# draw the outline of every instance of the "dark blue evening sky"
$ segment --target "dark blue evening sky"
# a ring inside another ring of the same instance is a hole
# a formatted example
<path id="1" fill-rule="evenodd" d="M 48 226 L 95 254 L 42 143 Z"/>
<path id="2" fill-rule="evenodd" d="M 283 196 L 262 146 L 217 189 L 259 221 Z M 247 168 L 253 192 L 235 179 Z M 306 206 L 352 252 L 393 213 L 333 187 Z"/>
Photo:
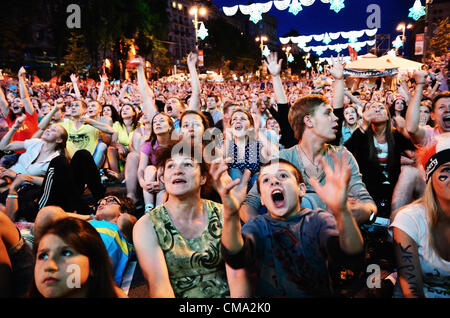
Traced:
<path id="1" fill-rule="evenodd" d="M 368 29 L 366 21 L 370 14 L 367 11 L 367 7 L 371 4 L 376 4 L 380 6 L 381 20 L 381 28 L 377 33 L 390 33 L 392 42 L 399 33 L 395 30 L 399 22 L 414 23 L 413 19 L 408 17 L 409 9 L 414 5 L 414 0 L 345 0 L 345 7 L 338 14 L 329 9 L 331 5 L 323 3 L 319 0 L 316 0 L 313 5 L 307 7 L 303 5 L 303 9 L 295 16 L 287 10 L 280 11 L 273 6 L 269 13 L 278 19 L 278 37 L 282 36 L 286 33 L 293 29 L 297 30 L 301 35 L 320 34 L 326 32 L 333 32 Z M 210 0 L 214 3 L 221 9 L 224 6 L 233 6 L 237 4 L 247 4 L 252 3 L 248 0 Z M 343 42 L 342 39 L 331 42 L 331 44 Z M 252 2 L 266 2 L 269 0 L 256 0 Z M 366 38 L 361 38 L 360 41 L 368 40 Z M 426 0 L 422 0 L 423 5 Z M 321 45 L 317 43 L 315 45 Z"/>

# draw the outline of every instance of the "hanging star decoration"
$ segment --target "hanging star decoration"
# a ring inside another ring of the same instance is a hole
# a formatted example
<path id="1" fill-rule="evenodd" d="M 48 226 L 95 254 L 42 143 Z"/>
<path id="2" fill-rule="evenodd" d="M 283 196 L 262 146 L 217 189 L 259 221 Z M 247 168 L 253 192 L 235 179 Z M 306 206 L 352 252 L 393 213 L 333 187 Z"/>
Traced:
<path id="1" fill-rule="evenodd" d="M 256 9 L 250 13 L 250 17 L 249 20 L 253 22 L 255 24 L 257 24 L 261 19 L 262 21 L 262 13 L 257 9 Z"/>
<path id="2" fill-rule="evenodd" d="M 268 56 L 269 56 L 271 52 L 270 51 L 267 45 L 264 47 L 263 53 L 262 51 L 263 56 L 267 57 Z"/>
<path id="3" fill-rule="evenodd" d="M 299 11 L 302 11 L 302 7 L 298 0 L 292 0 L 291 4 L 289 6 L 289 12 L 295 15 L 297 15 Z"/>
<path id="4" fill-rule="evenodd" d="M 205 26 L 203 22 L 201 22 L 200 27 L 197 32 L 197 37 L 201 39 L 202 40 L 204 40 L 208 35 L 208 31 Z"/>
<path id="5" fill-rule="evenodd" d="M 323 41 L 323 44 L 324 42 L 327 46 L 331 41 L 331 39 L 328 33 L 325 33 Z"/>
<path id="6" fill-rule="evenodd" d="M 344 2 L 344 0 L 331 0 L 330 5 L 330 10 L 332 10 L 336 12 L 337 13 L 342 9 L 345 7 Z"/>
<path id="7" fill-rule="evenodd" d="M 403 47 L 403 42 L 400 37 L 401 36 L 397 36 L 393 43 L 392 42 L 393 47 L 397 49 L 401 47 L 402 45 Z"/>
<path id="8" fill-rule="evenodd" d="M 356 43 L 358 40 L 358 38 L 354 36 L 350 36 L 349 39 L 349 43 Z"/>
<path id="9" fill-rule="evenodd" d="M 323 70 L 323 68 L 321 64 L 318 69 L 319 72 L 322 72 Z"/>
<path id="10" fill-rule="evenodd" d="M 307 69 L 308 68 L 312 68 L 310 67 L 312 66 L 310 61 L 308 60 L 306 64 Z"/>
<path id="11" fill-rule="evenodd" d="M 288 58 L 287 59 L 287 60 L 289 63 L 294 61 L 294 58 L 292 54 L 289 54 Z"/>
<path id="12" fill-rule="evenodd" d="M 412 8 L 409 9 L 409 12 L 408 17 L 411 17 L 416 21 L 421 17 L 425 15 L 426 14 L 425 9 L 425 7 L 421 5 L 421 1 L 419 0 L 415 0 L 415 2 Z"/>

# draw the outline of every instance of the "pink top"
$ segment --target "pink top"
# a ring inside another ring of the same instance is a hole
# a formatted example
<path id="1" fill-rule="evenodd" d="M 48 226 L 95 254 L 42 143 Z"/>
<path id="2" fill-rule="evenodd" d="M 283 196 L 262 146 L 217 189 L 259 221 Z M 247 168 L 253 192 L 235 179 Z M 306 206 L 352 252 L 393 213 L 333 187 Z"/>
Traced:
<path id="1" fill-rule="evenodd" d="M 151 163 L 151 165 L 156 165 L 156 151 L 159 147 L 159 145 L 157 141 L 156 140 L 152 148 L 152 146 L 150 141 L 148 141 L 144 143 L 141 148 L 141 152 L 145 154 L 150 157 L 149 158 Z"/>

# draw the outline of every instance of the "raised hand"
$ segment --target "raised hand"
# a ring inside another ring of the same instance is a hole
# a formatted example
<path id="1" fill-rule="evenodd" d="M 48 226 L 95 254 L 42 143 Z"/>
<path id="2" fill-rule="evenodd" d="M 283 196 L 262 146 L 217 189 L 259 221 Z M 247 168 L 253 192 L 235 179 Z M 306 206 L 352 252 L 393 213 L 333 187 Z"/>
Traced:
<path id="1" fill-rule="evenodd" d="M 21 116 L 17 117 L 12 127 L 12 128 L 17 129 L 19 129 L 23 124 L 26 118 L 26 117 L 23 113 Z"/>
<path id="2" fill-rule="evenodd" d="M 72 75 L 71 73 L 70 78 L 72 82 L 77 82 L 79 78 L 77 75 L 73 74 Z"/>
<path id="3" fill-rule="evenodd" d="M 401 83 L 398 89 L 400 94 L 404 97 L 406 102 L 408 102 L 410 100 L 410 96 L 407 85 L 405 81 L 401 81 Z"/>
<path id="4" fill-rule="evenodd" d="M 332 64 L 330 69 L 328 70 L 330 74 L 331 75 L 337 80 L 343 79 L 344 65 L 343 56 L 339 54 L 335 60 L 332 55 L 331 59 L 332 63 Z"/>
<path id="5" fill-rule="evenodd" d="M 187 57 L 187 63 L 189 67 L 195 67 L 196 63 L 198 59 L 198 55 L 196 53 L 190 52 Z"/>
<path id="6" fill-rule="evenodd" d="M 23 66 L 19 69 L 18 76 L 20 77 L 26 74 L 26 71 L 24 67 Z"/>
<path id="7" fill-rule="evenodd" d="M 413 76 L 417 84 L 418 83 L 425 83 L 425 78 L 428 74 L 428 72 L 423 70 L 416 70 L 415 72 L 414 70 Z"/>
<path id="8" fill-rule="evenodd" d="M 282 65 L 282 59 L 278 60 L 277 53 L 278 52 L 271 52 L 264 62 L 264 63 L 267 67 L 267 69 L 272 76 L 277 76 L 280 74 Z"/>
<path id="9" fill-rule="evenodd" d="M 250 176 L 250 171 L 246 169 L 241 179 L 232 180 L 227 171 L 228 169 L 228 164 L 231 160 L 231 158 L 219 158 L 212 161 L 210 168 L 210 172 L 217 191 L 222 199 L 222 203 L 224 207 L 224 211 L 230 215 L 237 215 L 240 207 L 246 196 L 247 190 L 247 186 Z"/>
<path id="10" fill-rule="evenodd" d="M 108 81 L 108 77 L 107 75 L 103 73 L 100 77 L 100 81 L 103 83 L 107 82 Z"/>
<path id="11" fill-rule="evenodd" d="M 322 166 L 326 176 L 326 181 L 324 185 L 321 185 L 319 181 L 314 177 L 310 179 L 310 183 L 319 197 L 327 206 L 336 217 L 339 217 L 347 208 L 348 186 L 350 178 L 351 172 L 350 166 L 347 162 L 347 157 L 344 151 L 340 160 L 335 153 L 331 153 L 334 166 L 333 170 L 323 157 L 320 157 L 318 161 Z"/>

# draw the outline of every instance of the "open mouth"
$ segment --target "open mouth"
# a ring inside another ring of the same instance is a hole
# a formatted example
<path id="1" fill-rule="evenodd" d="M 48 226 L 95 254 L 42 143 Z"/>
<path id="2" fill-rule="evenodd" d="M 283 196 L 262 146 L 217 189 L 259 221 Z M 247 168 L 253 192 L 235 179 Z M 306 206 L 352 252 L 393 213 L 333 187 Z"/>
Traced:
<path id="1" fill-rule="evenodd" d="M 448 115 L 444 117 L 443 120 L 443 121 L 445 128 L 450 128 L 450 115 Z"/>
<path id="2" fill-rule="evenodd" d="M 275 207 L 280 208 L 284 206 L 285 202 L 285 198 L 284 193 L 280 190 L 274 190 L 271 194 L 272 200 L 275 206 Z"/>
<path id="3" fill-rule="evenodd" d="M 172 182 L 172 184 L 186 184 L 186 181 L 183 179 L 174 179 Z"/>

